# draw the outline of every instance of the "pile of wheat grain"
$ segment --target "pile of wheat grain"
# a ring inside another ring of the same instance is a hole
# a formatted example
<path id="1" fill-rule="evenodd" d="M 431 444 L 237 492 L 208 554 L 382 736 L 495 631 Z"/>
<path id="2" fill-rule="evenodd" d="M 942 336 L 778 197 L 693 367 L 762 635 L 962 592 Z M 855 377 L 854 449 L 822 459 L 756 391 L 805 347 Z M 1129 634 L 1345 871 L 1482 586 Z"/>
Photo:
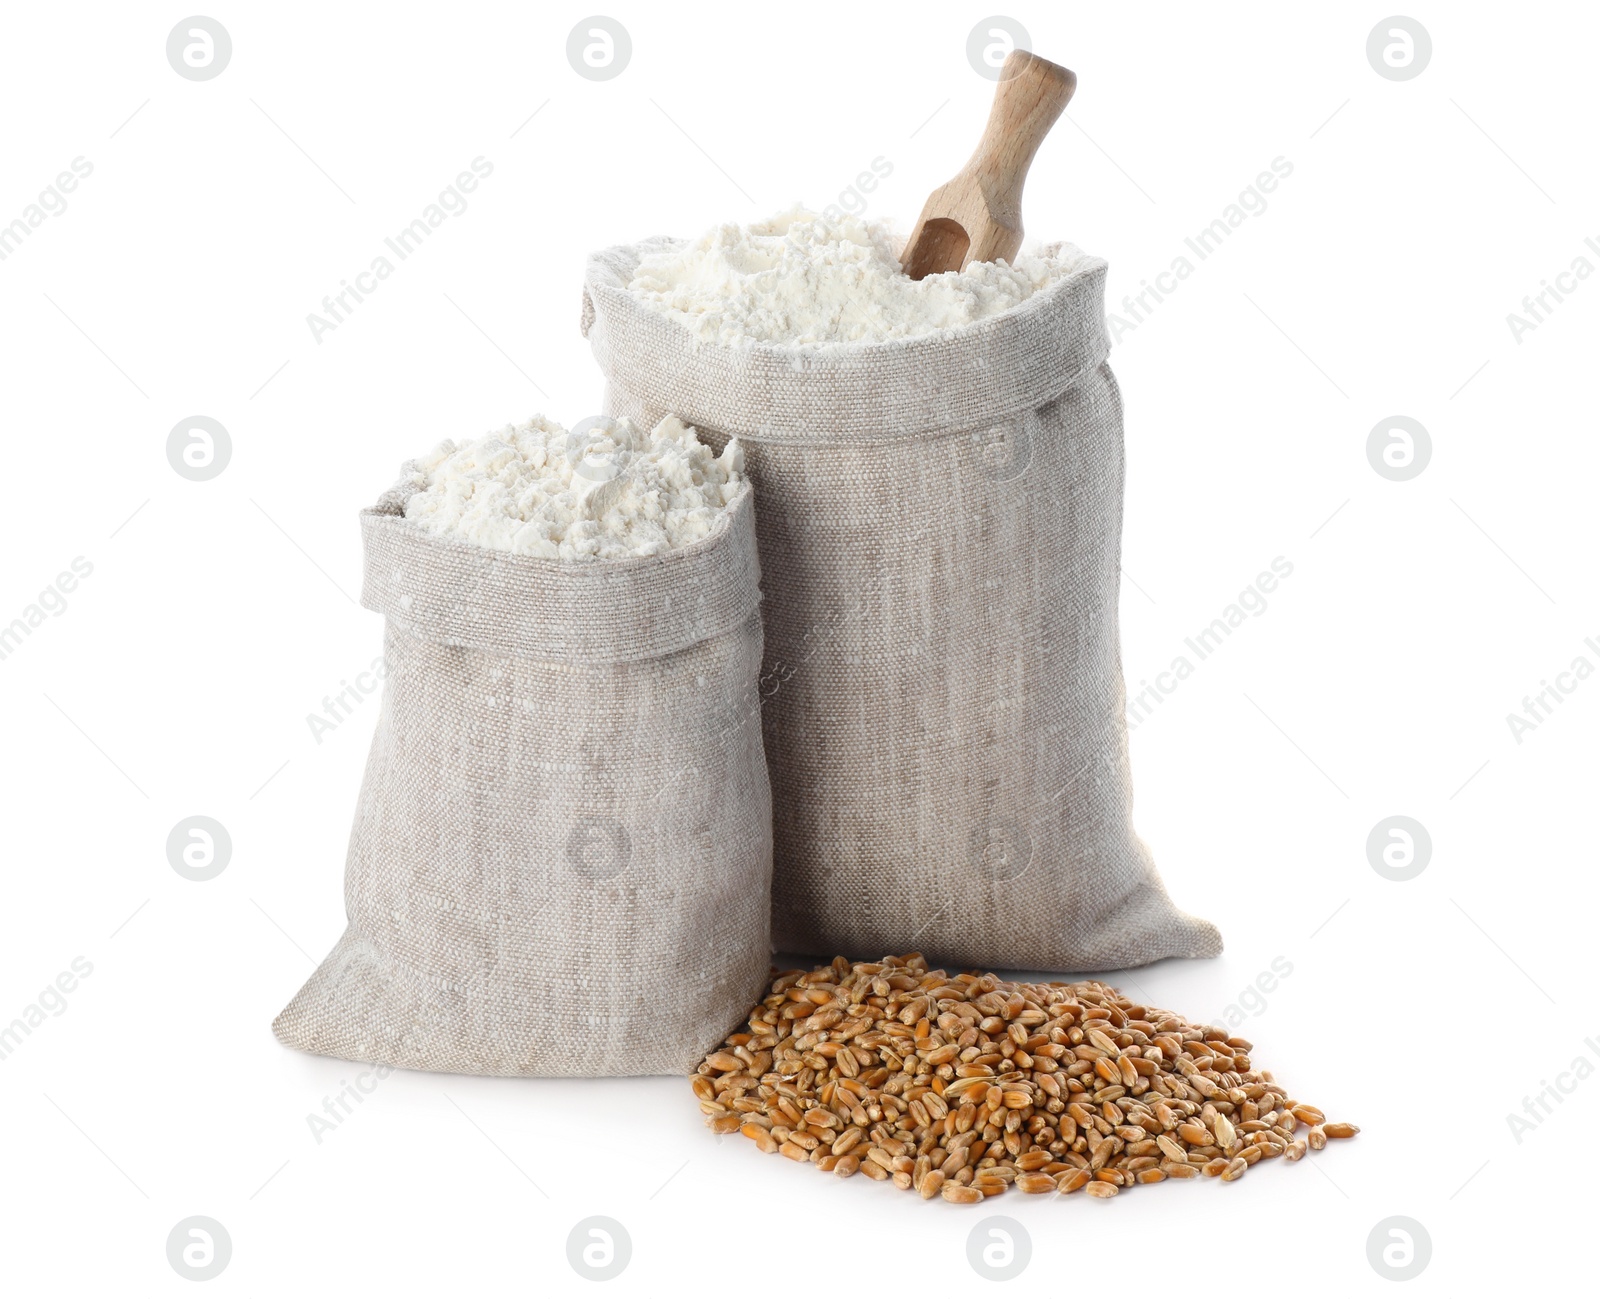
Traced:
<path id="1" fill-rule="evenodd" d="M 703 1061 L 690 1081 L 713 1131 L 743 1133 L 760 1148 L 847 1177 L 858 1171 L 932 1198 L 971 1204 L 1015 1186 L 1028 1194 L 1084 1192 L 1105 1199 L 1132 1185 L 1203 1175 L 1234 1181 L 1258 1161 L 1281 1156 L 1291 1161 L 1359 1130 L 1289 1097 L 1271 1074 L 1253 1069 L 1248 1041 L 1133 1002 L 1117 990 L 1099 983 L 1011 983 L 991 974 L 947 975 L 913 954 L 853 965 L 841 958 L 815 970 L 782 972 L 741 1031 Z"/>

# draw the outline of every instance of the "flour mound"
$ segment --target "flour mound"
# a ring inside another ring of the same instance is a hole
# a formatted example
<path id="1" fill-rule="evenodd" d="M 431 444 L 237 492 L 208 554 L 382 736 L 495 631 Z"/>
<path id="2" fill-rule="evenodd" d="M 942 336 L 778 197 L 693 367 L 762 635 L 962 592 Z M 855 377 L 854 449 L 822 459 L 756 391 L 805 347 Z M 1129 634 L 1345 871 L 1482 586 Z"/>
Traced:
<path id="1" fill-rule="evenodd" d="M 653 555 L 692 544 L 709 535 L 721 513 L 747 488 L 742 446 L 731 439 L 720 456 L 698 440 L 695 430 L 670 415 L 644 436 L 626 418 L 582 422 L 572 432 L 541 416 L 463 444 L 446 439 L 430 453 L 403 466 L 403 480 L 417 489 L 405 501 L 405 517 L 435 534 L 451 534 L 490 549 L 579 562 Z"/>
<path id="2" fill-rule="evenodd" d="M 764 343 L 822 347 L 916 336 L 963 326 L 1010 309 L 1072 270 L 1077 261 L 1029 254 L 1008 262 L 974 263 L 964 270 L 913 280 L 903 273 L 898 257 L 903 241 L 886 222 L 845 215 L 833 221 L 799 206 L 752 225 L 721 224 L 681 249 L 645 255 L 628 286 L 634 297 L 687 326 L 701 340 L 734 346 Z"/>

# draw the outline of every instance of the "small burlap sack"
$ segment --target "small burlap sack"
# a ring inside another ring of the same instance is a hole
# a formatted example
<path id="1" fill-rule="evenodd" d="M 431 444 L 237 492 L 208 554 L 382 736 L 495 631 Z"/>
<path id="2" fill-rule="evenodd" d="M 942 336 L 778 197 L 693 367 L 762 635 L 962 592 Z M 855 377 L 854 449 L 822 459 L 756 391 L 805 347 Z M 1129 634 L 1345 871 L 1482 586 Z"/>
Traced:
<path id="1" fill-rule="evenodd" d="M 606 411 L 648 427 L 668 411 L 692 423 L 713 446 L 738 435 L 760 503 L 757 528 L 765 590 L 764 733 L 774 804 L 773 937 L 781 949 L 869 958 L 916 949 L 952 965 L 1072 971 L 1102 970 L 1221 951 L 1216 928 L 1174 908 L 1133 826 L 1117 622 L 1123 467 L 1121 398 L 1108 365 L 1103 303 L 1105 264 L 1063 244 L 1046 253 L 1075 263 L 1070 273 L 1009 312 L 932 336 L 825 348 L 709 345 L 626 291 L 640 256 L 680 242 L 656 240 L 592 255 L 586 271 L 582 326 L 607 381 Z"/>
<path id="2" fill-rule="evenodd" d="M 461 1073 L 505 1075 L 684 1075 L 743 1018 L 762 990 L 769 967 L 770 804 L 755 691 L 763 646 L 751 492 L 731 504 L 710 536 L 681 550 L 644 558 L 578 564 L 520 556 L 430 534 L 403 517 L 404 489 L 394 489 L 361 516 L 365 558 L 362 604 L 386 617 L 386 686 L 350 841 L 345 888 L 348 930 L 273 1025 L 285 1045 L 346 1059 Z"/>

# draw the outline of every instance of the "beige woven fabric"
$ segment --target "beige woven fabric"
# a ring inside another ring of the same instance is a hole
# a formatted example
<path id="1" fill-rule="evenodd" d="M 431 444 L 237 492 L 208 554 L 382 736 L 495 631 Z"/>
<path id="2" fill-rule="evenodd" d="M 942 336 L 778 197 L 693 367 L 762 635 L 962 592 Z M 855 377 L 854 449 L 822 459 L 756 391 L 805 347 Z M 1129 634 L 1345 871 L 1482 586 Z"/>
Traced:
<path id="1" fill-rule="evenodd" d="M 757 682 L 762 646 L 752 493 L 745 491 L 710 537 L 682 550 L 647 558 L 575 564 L 518 556 L 432 535 L 402 518 L 404 491 L 391 492 L 361 518 L 365 553 L 363 605 L 385 615 L 388 676 L 346 860 L 347 932 L 273 1025 L 283 1043 L 317 1054 L 424 1069 L 491 1075 L 683 1075 L 741 1021 L 761 992 L 769 964 L 770 799 L 760 740 Z"/>
<path id="2" fill-rule="evenodd" d="M 677 323 L 636 301 L 625 289 L 640 256 L 675 241 L 657 240 L 594 254 L 587 266 L 582 326 L 608 382 L 605 411 L 648 425 L 669 411 L 692 423 L 713 446 L 737 434 L 758 496 L 757 528 L 765 591 L 764 734 L 774 802 L 773 932 L 780 949 L 868 958 L 914 948 L 953 965 L 1073 971 L 1108 969 L 1221 951 L 1215 927 L 1175 909 L 1133 828 L 1117 624 L 1123 471 L 1121 398 L 1106 361 L 1102 262 L 1060 245 L 1053 253 L 1078 260 L 1074 272 L 1007 313 L 940 335 L 828 349 L 702 345 Z"/>

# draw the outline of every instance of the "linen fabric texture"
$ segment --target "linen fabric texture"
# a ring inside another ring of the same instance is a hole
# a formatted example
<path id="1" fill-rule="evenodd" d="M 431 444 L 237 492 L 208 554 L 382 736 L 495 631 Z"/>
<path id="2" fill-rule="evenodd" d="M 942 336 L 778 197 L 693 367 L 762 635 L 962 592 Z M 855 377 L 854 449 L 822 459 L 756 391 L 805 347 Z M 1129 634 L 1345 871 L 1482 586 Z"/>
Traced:
<path id="1" fill-rule="evenodd" d="M 349 844 L 345 888 L 348 929 L 273 1025 L 283 1043 L 312 1053 L 412 1068 L 489 1075 L 684 1075 L 742 1021 L 763 990 L 769 967 L 770 797 L 761 746 L 757 682 L 763 644 L 752 494 L 747 488 L 701 542 L 656 556 L 580 564 L 511 554 L 432 534 L 402 516 L 409 487 L 394 488 L 360 516 L 365 556 L 362 605 L 384 615 L 387 677 Z"/>
<path id="2" fill-rule="evenodd" d="M 954 966 L 1070 972 L 1107 970 L 1221 951 L 1218 930 L 1174 906 L 1133 826 L 1118 624 L 1124 462 L 1121 396 L 1109 366 L 1103 299 L 1106 263 L 1059 244 L 1045 252 L 1073 263 L 1067 274 L 1009 311 L 954 330 L 885 342 L 803 347 L 706 343 L 626 289 L 641 256 L 683 244 L 658 238 L 593 254 L 586 267 L 581 327 L 607 380 L 604 412 L 648 427 L 669 412 L 692 424 L 713 447 L 736 435 L 746 448 L 764 585 L 763 729 L 774 805 L 773 937 L 779 949 L 868 959 L 914 949 Z"/>

